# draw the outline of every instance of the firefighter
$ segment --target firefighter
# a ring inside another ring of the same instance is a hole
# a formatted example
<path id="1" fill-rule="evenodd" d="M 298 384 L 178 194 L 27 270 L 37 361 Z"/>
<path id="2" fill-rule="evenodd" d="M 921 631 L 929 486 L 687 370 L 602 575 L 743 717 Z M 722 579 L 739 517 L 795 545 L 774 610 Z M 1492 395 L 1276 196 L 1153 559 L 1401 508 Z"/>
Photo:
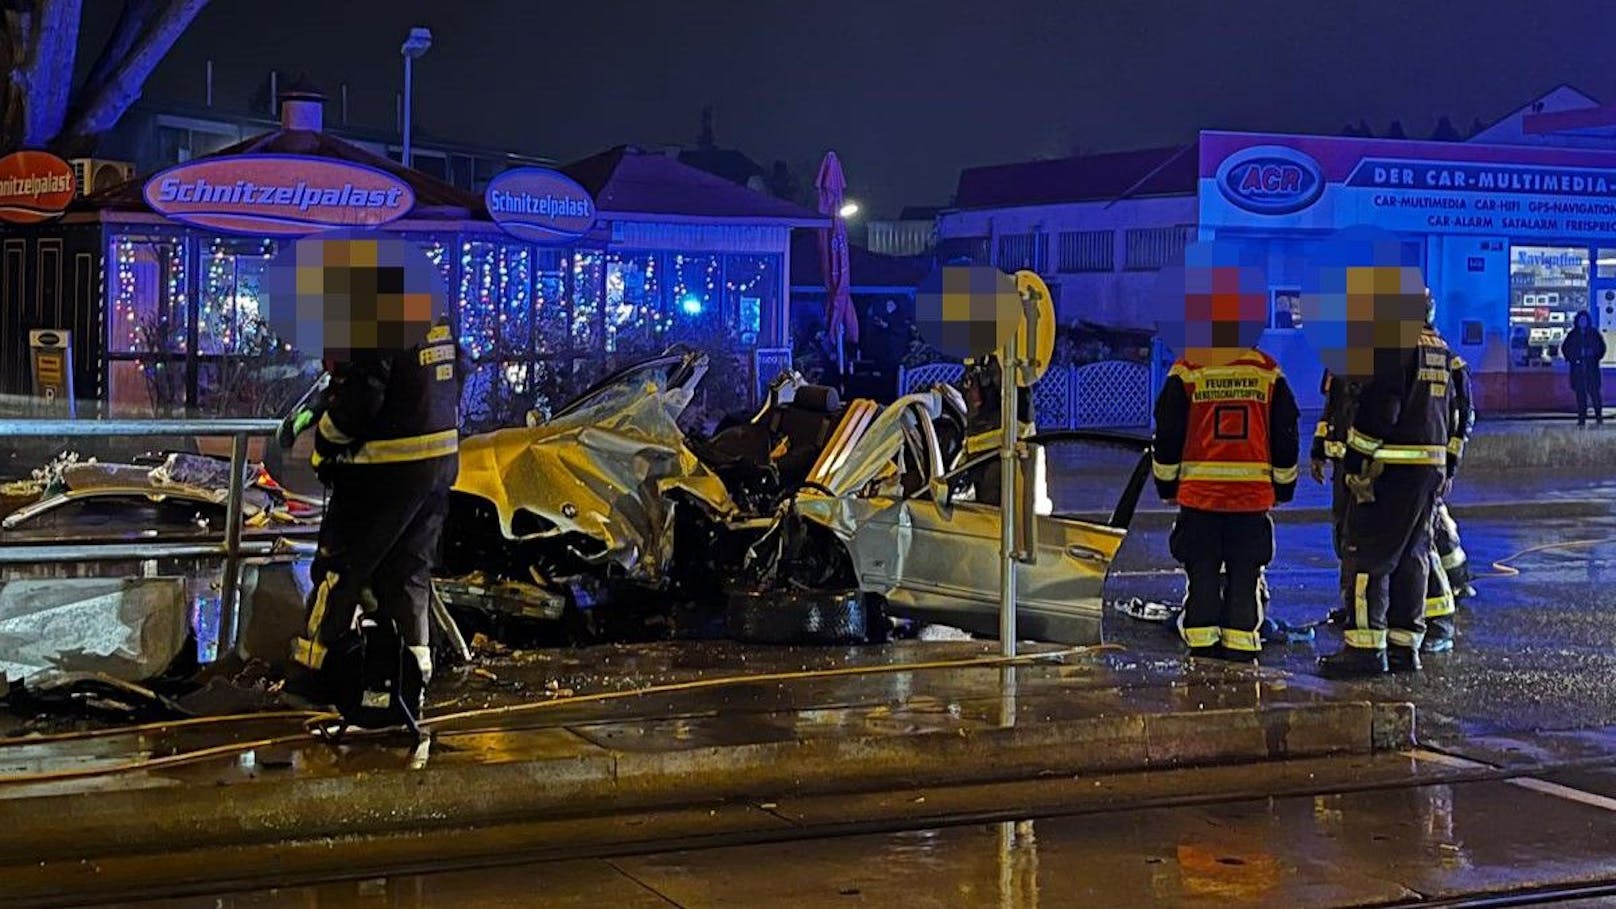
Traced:
<path id="1" fill-rule="evenodd" d="M 1342 650 L 1321 660 L 1321 667 L 1329 675 L 1351 675 L 1420 669 L 1419 651 L 1425 627 L 1424 610 L 1434 509 L 1447 475 L 1450 414 L 1449 351 L 1438 335 L 1424 332 L 1413 350 L 1378 355 L 1374 374 L 1359 390 L 1342 463 L 1350 496 L 1344 527 L 1344 570 L 1351 586 L 1342 593 L 1351 613 Z"/>
<path id="2" fill-rule="evenodd" d="M 1462 595 L 1467 597 L 1475 593 L 1469 584 L 1466 557 L 1459 542 L 1457 526 L 1447 508 L 1445 501 L 1474 424 L 1475 415 L 1472 400 L 1468 367 L 1460 356 L 1450 352 L 1447 363 L 1449 395 L 1449 438 L 1447 447 L 1446 482 L 1437 501 L 1433 517 L 1432 542 L 1425 605 L 1426 631 L 1420 649 L 1427 654 L 1450 651 L 1454 647 L 1456 602 Z M 1425 330 L 1435 343 L 1446 347 L 1434 325 L 1434 300 L 1427 289 L 1427 320 Z"/>
<path id="3" fill-rule="evenodd" d="M 1160 496 L 1180 509 L 1168 541 L 1174 558 L 1185 567 L 1188 593 L 1177 627 L 1191 655 L 1251 660 L 1260 652 L 1263 617 L 1263 568 L 1273 557 L 1274 540 L 1270 509 L 1292 497 L 1298 473 L 1299 417 L 1295 400 L 1282 371 L 1271 357 L 1252 348 L 1224 365 L 1201 365 L 1184 357 L 1175 362 L 1156 402 L 1153 474 Z"/>
<path id="4" fill-rule="evenodd" d="M 1345 473 L 1341 465 L 1345 450 L 1345 443 L 1359 384 L 1326 371 L 1320 384 L 1325 404 L 1315 431 L 1310 453 L 1310 474 L 1317 483 L 1324 482 L 1325 464 L 1330 465 L 1332 546 L 1339 563 L 1344 556 L 1342 535 L 1350 496 L 1345 485 Z M 1339 607 L 1330 613 L 1330 624 L 1346 625 L 1349 612 Z M 1345 590 L 1348 579 L 1344 571 L 1340 575 L 1341 590 Z"/>
<path id="5" fill-rule="evenodd" d="M 983 360 L 968 363 L 962 383 L 967 412 L 967 423 L 964 456 L 969 459 L 999 448 L 1002 436 L 1001 414 L 1002 410 L 1001 377 L 997 359 L 990 357 Z M 972 472 L 976 502 L 996 506 L 1001 504 L 1001 464 L 996 460 L 988 460 Z M 1017 392 L 1017 438 L 1025 440 L 1036 432 L 1032 411 L 1032 401 L 1029 389 L 1021 388 Z M 1048 514 L 1051 510 L 1045 486 L 1042 450 L 1034 452 L 1035 511 L 1040 514 Z"/>
<path id="6" fill-rule="evenodd" d="M 337 666 L 333 648 L 346 638 L 361 607 L 390 620 L 419 673 L 423 691 L 432 669 L 428 640 L 430 579 L 448 506 L 448 494 L 458 469 L 459 352 L 448 323 L 440 319 L 419 343 L 402 350 L 354 350 L 346 360 L 332 364 L 324 411 L 315 425 L 315 470 L 330 491 L 311 574 L 313 585 L 304 632 L 293 644 L 294 670 L 289 673 L 288 688 L 295 696 L 320 704 L 338 703 L 350 693 L 336 690 L 335 679 L 350 677 L 353 667 Z"/>

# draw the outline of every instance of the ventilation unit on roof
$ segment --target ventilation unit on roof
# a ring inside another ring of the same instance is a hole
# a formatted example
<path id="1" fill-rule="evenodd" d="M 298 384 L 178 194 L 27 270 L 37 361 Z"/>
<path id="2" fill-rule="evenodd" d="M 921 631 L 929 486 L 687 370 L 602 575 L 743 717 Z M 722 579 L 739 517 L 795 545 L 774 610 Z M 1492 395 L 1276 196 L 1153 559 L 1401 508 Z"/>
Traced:
<path id="1" fill-rule="evenodd" d="M 69 161 L 75 172 L 78 196 L 84 196 L 110 188 L 135 178 L 135 166 L 129 162 L 87 158 L 79 158 Z"/>

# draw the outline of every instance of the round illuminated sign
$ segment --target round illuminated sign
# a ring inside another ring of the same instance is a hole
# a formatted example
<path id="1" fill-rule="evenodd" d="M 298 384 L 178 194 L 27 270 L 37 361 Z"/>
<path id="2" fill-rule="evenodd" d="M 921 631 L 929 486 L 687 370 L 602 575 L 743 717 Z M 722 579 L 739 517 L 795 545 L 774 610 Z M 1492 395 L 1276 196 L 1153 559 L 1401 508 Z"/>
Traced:
<path id="1" fill-rule="evenodd" d="M 26 150 L 12 153 L 0 159 L 0 220 L 15 223 L 38 223 L 58 216 L 64 211 L 75 196 L 76 186 L 74 171 L 67 162 L 48 152 Z"/>
<path id="2" fill-rule="evenodd" d="M 566 175 L 547 168 L 523 167 L 505 171 L 494 178 L 485 191 L 485 203 L 491 217 L 502 229 L 516 237 L 536 243 L 565 243 L 581 237 L 593 227 L 596 219 L 596 202 L 585 189 Z"/>
<path id="3" fill-rule="evenodd" d="M 338 160 L 287 155 L 242 155 L 202 159 L 170 168 L 149 179 L 143 193 L 152 210 L 179 221 L 229 232 L 257 235 L 296 236 L 337 228 L 361 229 L 381 226 L 404 216 L 415 206 L 414 191 L 401 179 L 380 169 Z"/>

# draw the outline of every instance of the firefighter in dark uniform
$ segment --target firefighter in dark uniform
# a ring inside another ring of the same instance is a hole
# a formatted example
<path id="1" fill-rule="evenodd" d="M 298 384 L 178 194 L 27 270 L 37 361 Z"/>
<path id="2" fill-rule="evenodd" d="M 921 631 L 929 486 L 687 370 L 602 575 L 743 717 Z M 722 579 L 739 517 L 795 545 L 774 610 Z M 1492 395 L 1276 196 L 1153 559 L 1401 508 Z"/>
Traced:
<path id="1" fill-rule="evenodd" d="M 962 380 L 963 394 L 967 407 L 967 422 L 964 455 L 967 459 L 1000 448 L 1002 433 L 1001 417 L 1002 405 L 1001 371 L 996 357 L 987 358 L 968 363 Z M 989 460 L 974 470 L 975 501 L 985 505 L 1000 505 L 1002 473 L 999 461 Z M 1029 389 L 1021 388 L 1017 390 L 1017 438 L 1024 439 L 1036 432 L 1032 417 L 1032 401 Z"/>
<path id="2" fill-rule="evenodd" d="M 1339 563 L 1344 559 L 1343 531 L 1350 496 L 1345 484 L 1345 473 L 1341 465 L 1345 453 L 1347 432 L 1350 426 L 1359 384 L 1326 371 L 1320 384 L 1325 403 L 1315 430 L 1310 452 L 1310 474 L 1316 482 L 1323 483 L 1326 463 L 1330 466 L 1332 546 Z M 1332 624 L 1343 625 L 1348 621 L 1348 611 L 1337 607 L 1328 617 Z M 1348 579 L 1344 570 L 1340 576 L 1341 590 L 1345 590 Z"/>
<path id="3" fill-rule="evenodd" d="M 1447 364 L 1450 408 L 1446 474 L 1443 496 L 1438 498 L 1433 518 L 1431 559 L 1425 605 L 1426 631 L 1420 649 L 1426 653 L 1446 652 L 1453 648 L 1456 629 L 1454 619 L 1457 599 L 1474 593 L 1469 584 L 1466 557 L 1460 544 L 1457 526 L 1447 508 L 1445 500 L 1462 457 L 1464 447 L 1472 431 L 1475 417 L 1468 368 L 1463 359 L 1450 351 Z M 1432 323 L 1435 303 L 1428 298 L 1426 333 L 1431 336 L 1431 343 L 1447 347 Z"/>
<path id="4" fill-rule="evenodd" d="M 313 585 L 304 633 L 293 644 L 293 660 L 306 671 L 290 674 L 287 687 L 308 700 L 333 703 L 327 652 L 351 629 L 357 609 L 372 607 L 395 623 L 399 636 L 421 670 L 423 688 L 432 671 L 428 639 L 430 580 L 448 507 L 448 492 L 457 474 L 459 406 L 458 349 L 447 322 L 440 320 L 419 344 L 403 350 L 356 350 L 347 361 L 333 364 L 325 408 L 316 425 L 314 466 L 330 492 L 311 573 Z"/>
<path id="5" fill-rule="evenodd" d="M 1179 631 L 1191 654 L 1251 660 L 1261 651 L 1262 572 L 1274 553 L 1273 525 L 1268 512 L 1278 503 L 1291 500 L 1298 474 L 1299 416 L 1293 393 L 1275 360 L 1258 350 L 1248 350 L 1223 366 L 1200 365 L 1182 357 L 1174 364 L 1156 402 L 1153 472 L 1159 495 L 1180 507 L 1169 541 L 1172 556 L 1184 566 L 1188 582 L 1185 607 L 1179 618 Z"/>
<path id="6" fill-rule="evenodd" d="M 1424 333 L 1413 350 L 1377 355 L 1374 375 L 1360 388 L 1342 463 L 1351 499 L 1344 524 L 1344 569 L 1351 585 L 1343 594 L 1351 614 L 1342 651 L 1321 659 L 1322 669 L 1333 676 L 1384 672 L 1389 668 L 1417 670 L 1425 625 L 1424 610 L 1434 508 L 1446 479 L 1450 416 L 1449 351 L 1438 335 Z"/>

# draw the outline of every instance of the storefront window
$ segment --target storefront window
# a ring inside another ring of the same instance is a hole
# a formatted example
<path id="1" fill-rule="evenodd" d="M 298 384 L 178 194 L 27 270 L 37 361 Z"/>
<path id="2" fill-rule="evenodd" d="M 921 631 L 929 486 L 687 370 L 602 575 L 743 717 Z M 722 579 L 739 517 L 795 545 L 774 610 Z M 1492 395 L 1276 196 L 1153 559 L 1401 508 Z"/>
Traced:
<path id="1" fill-rule="evenodd" d="M 575 250 L 572 266 L 572 311 L 571 315 L 573 347 L 577 353 L 597 352 L 601 346 L 601 304 L 604 255 L 600 250 Z"/>
<path id="2" fill-rule="evenodd" d="M 204 264 L 197 331 L 199 354 L 233 354 L 249 352 L 264 334 L 264 312 L 261 305 L 266 290 L 264 282 L 277 248 L 273 240 L 244 240 L 229 238 L 214 238 L 206 242 L 203 253 Z"/>
<path id="3" fill-rule="evenodd" d="M 184 358 L 188 345 L 186 294 L 186 245 L 175 237 L 117 235 L 110 240 L 107 258 L 109 264 L 108 350 L 109 411 L 116 416 L 163 413 L 184 404 Z"/>
<path id="4" fill-rule="evenodd" d="M 1554 362 L 1561 342 L 1572 325 L 1576 314 L 1588 308 L 1590 255 L 1588 249 L 1580 247 L 1515 246 L 1511 248 L 1510 308 L 1511 360 L 1516 366 L 1547 366 Z"/>
<path id="5" fill-rule="evenodd" d="M 565 250 L 539 247 L 535 250 L 533 258 L 533 289 L 536 324 L 537 348 L 540 353 L 554 353 L 564 350 L 568 345 L 569 310 L 566 295 L 567 272 L 570 266 L 570 259 Z"/>
<path id="6" fill-rule="evenodd" d="M 774 255 L 748 255 L 736 254 L 727 256 L 725 266 L 726 314 L 741 343 L 746 346 L 755 346 L 763 329 L 764 313 L 775 313 L 778 307 L 780 258 Z"/>
<path id="7" fill-rule="evenodd" d="M 609 353 L 642 349 L 648 354 L 659 343 L 663 327 L 658 284 L 659 274 L 657 258 L 654 254 L 632 254 L 610 253 L 606 256 L 604 285 L 605 307 L 605 350 Z"/>
<path id="8" fill-rule="evenodd" d="M 674 253 L 669 256 L 670 268 L 667 301 L 671 333 L 677 338 L 691 340 L 722 327 L 721 298 L 718 287 L 721 258 L 715 255 L 705 254 Z"/>
<path id="9" fill-rule="evenodd" d="M 1272 315 L 1270 327 L 1276 329 L 1301 329 L 1303 322 L 1301 300 L 1301 292 L 1299 288 L 1273 288 L 1271 292 L 1272 302 L 1271 311 Z"/>

